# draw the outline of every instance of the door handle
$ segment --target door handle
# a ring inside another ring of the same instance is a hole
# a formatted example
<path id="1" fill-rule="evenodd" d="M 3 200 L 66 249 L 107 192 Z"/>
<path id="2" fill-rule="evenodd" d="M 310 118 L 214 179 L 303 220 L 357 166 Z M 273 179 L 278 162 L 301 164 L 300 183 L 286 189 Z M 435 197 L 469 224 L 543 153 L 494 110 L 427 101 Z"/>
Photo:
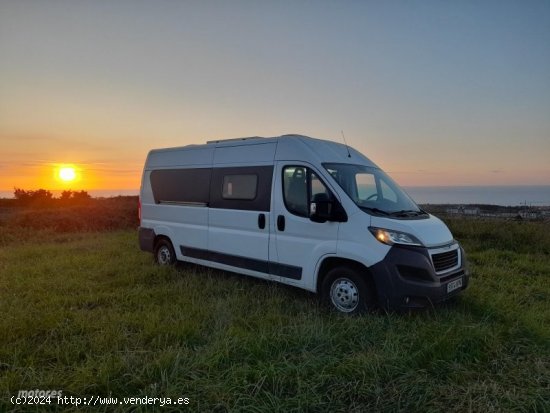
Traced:
<path id="1" fill-rule="evenodd" d="M 261 213 L 260 213 L 258 217 L 258 226 L 260 229 L 264 229 L 265 227 L 266 221 L 265 214 Z"/>
<path id="2" fill-rule="evenodd" d="M 283 215 L 279 215 L 277 218 L 277 229 L 280 231 L 284 231 L 285 229 L 285 218 Z"/>

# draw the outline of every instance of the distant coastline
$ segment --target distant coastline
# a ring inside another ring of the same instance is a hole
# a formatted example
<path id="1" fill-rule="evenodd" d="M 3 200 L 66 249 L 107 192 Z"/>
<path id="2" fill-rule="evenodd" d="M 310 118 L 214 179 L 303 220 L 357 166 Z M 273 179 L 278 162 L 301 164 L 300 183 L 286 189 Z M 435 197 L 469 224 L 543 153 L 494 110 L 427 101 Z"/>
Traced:
<path id="1" fill-rule="evenodd" d="M 502 205 L 500 206 L 546 206 L 550 205 L 550 185 L 515 185 L 513 186 L 426 186 L 404 187 L 408 194 L 419 204 L 448 204 L 452 205 L 469 204 Z"/>
<path id="2" fill-rule="evenodd" d="M 409 186 L 404 187 L 408 194 L 419 204 L 456 205 L 482 204 L 508 206 L 550 206 L 550 185 L 516 185 L 512 186 Z M 135 196 L 139 194 L 139 189 L 120 189 L 118 190 L 91 190 L 87 192 L 93 197 Z M 13 190 L 1 190 L 0 198 L 13 198 Z M 62 191 L 53 189 L 52 193 L 57 197 Z"/>
<path id="3" fill-rule="evenodd" d="M 139 195 L 139 189 L 118 189 L 116 190 L 91 190 L 87 191 L 92 197 L 97 198 L 105 197 L 106 198 L 120 196 L 135 196 Z M 0 190 L 0 198 L 14 198 L 14 190 Z M 64 190 L 50 190 L 55 197 L 58 197 Z M 83 188 L 73 188 L 76 190 L 80 190 Z M 21 189 L 27 189 L 26 187 Z"/>

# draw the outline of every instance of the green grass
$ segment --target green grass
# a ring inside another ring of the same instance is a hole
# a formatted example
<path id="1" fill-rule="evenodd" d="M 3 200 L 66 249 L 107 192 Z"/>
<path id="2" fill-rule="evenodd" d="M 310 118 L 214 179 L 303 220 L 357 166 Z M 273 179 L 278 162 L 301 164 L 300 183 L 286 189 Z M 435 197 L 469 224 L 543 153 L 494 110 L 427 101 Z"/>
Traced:
<path id="1" fill-rule="evenodd" d="M 43 411 L 45 407 L 12 406 L 7 398 L 22 389 L 62 389 L 66 395 L 190 397 L 187 407 L 163 407 L 161 411 L 249 411 L 254 412 L 323 411 L 335 412 L 404 411 L 434 412 L 445 411 L 549 411 L 550 392 L 550 228 L 548 224 L 457 220 L 448 223 L 468 253 L 472 275 L 470 288 L 454 302 L 412 314 L 376 313 L 358 317 L 345 317 L 324 309 L 313 294 L 289 287 L 189 265 L 161 269 L 153 264 L 151 255 L 138 251 L 136 233 L 132 230 L 88 234 L 37 232 L 31 239 L 23 229 L 18 237 L 13 231 L 0 250 L 0 411 Z M 118 407 L 120 411 L 153 411 L 151 407 Z M 90 408 L 95 412 L 114 411 L 110 406 Z"/>

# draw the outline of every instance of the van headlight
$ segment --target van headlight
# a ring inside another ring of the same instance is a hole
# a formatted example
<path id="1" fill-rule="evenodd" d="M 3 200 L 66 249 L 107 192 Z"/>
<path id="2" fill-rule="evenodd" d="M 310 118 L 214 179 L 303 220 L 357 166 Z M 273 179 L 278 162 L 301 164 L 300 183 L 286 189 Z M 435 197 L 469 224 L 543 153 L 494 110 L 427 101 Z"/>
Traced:
<path id="1" fill-rule="evenodd" d="M 370 232 L 372 233 L 377 240 L 385 244 L 390 245 L 398 244 L 414 246 L 423 246 L 422 242 L 419 239 L 412 235 L 404 232 L 393 230 L 381 228 L 373 227 L 369 227 Z"/>

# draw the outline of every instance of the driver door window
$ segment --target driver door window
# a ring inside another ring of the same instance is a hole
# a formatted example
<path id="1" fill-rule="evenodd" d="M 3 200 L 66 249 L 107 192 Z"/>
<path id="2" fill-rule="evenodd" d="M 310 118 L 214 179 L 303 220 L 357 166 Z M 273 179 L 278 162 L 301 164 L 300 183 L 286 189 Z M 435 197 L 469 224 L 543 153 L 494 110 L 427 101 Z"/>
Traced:
<path id="1" fill-rule="evenodd" d="M 283 170 L 283 188 L 284 202 L 287 210 L 293 214 L 304 217 L 309 217 L 309 202 L 317 200 L 330 199 L 330 192 L 314 172 L 308 168 L 300 166 L 286 166 Z"/>

